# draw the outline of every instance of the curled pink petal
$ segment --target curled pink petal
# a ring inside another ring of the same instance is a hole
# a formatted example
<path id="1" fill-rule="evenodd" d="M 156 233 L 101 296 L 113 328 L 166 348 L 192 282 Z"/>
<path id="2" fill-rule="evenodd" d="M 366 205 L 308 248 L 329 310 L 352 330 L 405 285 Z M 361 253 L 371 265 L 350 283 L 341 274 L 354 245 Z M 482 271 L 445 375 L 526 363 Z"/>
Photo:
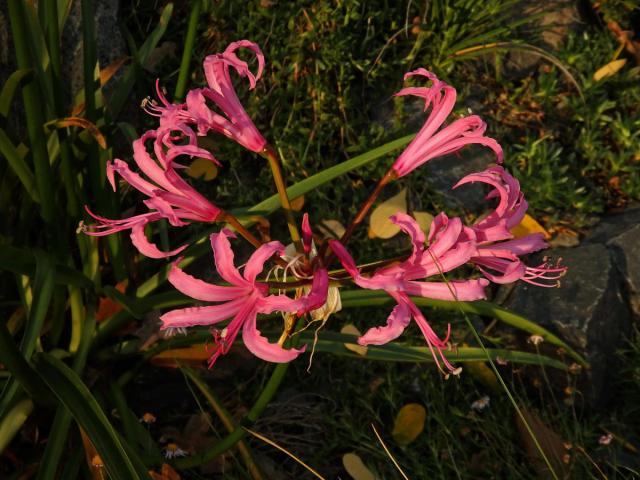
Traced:
<path id="1" fill-rule="evenodd" d="M 165 258 L 176 255 L 186 249 L 188 245 L 184 245 L 168 252 L 162 251 L 154 244 L 148 240 L 145 234 L 144 229 L 147 222 L 145 221 L 136 224 L 132 227 L 130 237 L 134 246 L 144 255 L 150 258 L 158 259 Z"/>
<path id="2" fill-rule="evenodd" d="M 267 338 L 263 337 L 258 330 L 256 324 L 256 311 L 252 310 L 244 320 L 242 335 L 243 341 L 248 350 L 253 353 L 256 357 L 260 358 L 266 361 L 278 363 L 286 363 L 293 360 L 305 351 L 305 347 L 298 349 L 284 349 L 276 343 L 270 343 Z"/>
<path id="3" fill-rule="evenodd" d="M 407 305 L 403 303 L 398 303 L 389 316 L 386 325 L 379 327 L 370 328 L 365 334 L 358 339 L 358 344 L 363 345 L 383 345 L 398 338 L 409 324 L 411 319 L 410 311 Z"/>
<path id="4" fill-rule="evenodd" d="M 211 234 L 210 239 L 214 255 L 217 271 L 223 279 L 233 285 L 243 286 L 251 284 L 243 278 L 234 264 L 234 254 L 229 242 L 228 238 L 235 238 L 235 234 L 226 228 L 217 233 Z"/>
<path id="5" fill-rule="evenodd" d="M 264 263 L 275 254 L 280 254 L 284 253 L 284 245 L 278 241 L 273 241 L 262 245 L 252 254 L 247 263 L 244 270 L 244 277 L 247 282 L 253 283 L 258 275 L 263 271 Z"/>

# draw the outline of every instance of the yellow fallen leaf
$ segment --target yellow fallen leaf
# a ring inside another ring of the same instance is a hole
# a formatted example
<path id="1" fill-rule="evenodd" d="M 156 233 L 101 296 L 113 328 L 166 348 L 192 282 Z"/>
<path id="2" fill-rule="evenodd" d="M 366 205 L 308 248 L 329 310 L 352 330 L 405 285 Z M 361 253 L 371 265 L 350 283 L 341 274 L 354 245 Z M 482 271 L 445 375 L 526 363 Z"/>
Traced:
<path id="1" fill-rule="evenodd" d="M 303 194 L 300 196 L 295 198 L 290 201 L 291 206 L 292 210 L 297 212 L 301 210 L 303 207 L 305 202 L 305 198 Z"/>
<path id="2" fill-rule="evenodd" d="M 367 346 L 363 346 L 358 344 L 348 343 L 343 344 L 347 349 L 356 353 L 360 355 L 365 356 L 367 352 Z M 341 328 L 341 333 L 351 335 L 360 336 L 363 334 L 352 324 L 347 324 Z"/>
<path id="3" fill-rule="evenodd" d="M 218 173 L 218 169 L 216 165 L 211 161 L 207 159 L 203 158 L 197 158 L 191 163 L 190 167 L 186 171 L 189 176 L 196 179 L 201 178 L 206 181 L 210 181 L 216 178 Z"/>
<path id="4" fill-rule="evenodd" d="M 520 238 L 533 233 L 543 233 L 545 239 L 550 239 L 551 237 L 549 233 L 545 230 L 543 226 L 539 223 L 532 217 L 527 214 L 526 213 L 521 223 L 511 229 L 510 231 L 514 236 L 516 238 Z"/>
<path id="5" fill-rule="evenodd" d="M 357 454 L 353 453 L 348 453 L 343 456 L 343 465 L 348 474 L 352 477 L 353 480 L 376 480 L 376 479 L 372 472 L 366 467 L 361 459 Z"/>
<path id="6" fill-rule="evenodd" d="M 346 230 L 342 223 L 336 220 L 322 220 L 320 224 L 317 226 L 319 231 L 324 237 L 329 238 L 340 239 Z"/>
<path id="7" fill-rule="evenodd" d="M 195 344 L 189 347 L 172 349 L 161 352 L 151 358 L 151 363 L 157 367 L 172 368 L 177 368 L 185 365 L 193 367 L 201 367 L 211 356 L 214 350 L 211 346 L 204 344 Z"/>
<path id="8" fill-rule="evenodd" d="M 424 428 L 426 417 L 426 410 L 422 405 L 415 403 L 405 405 L 401 408 L 395 420 L 392 435 L 397 444 L 402 446 L 406 446 L 413 442 L 422 432 Z"/>
<path id="9" fill-rule="evenodd" d="M 594 81 L 598 81 L 606 77 L 611 76 L 618 72 L 626 63 L 627 59 L 619 59 L 612 61 L 600 68 L 594 73 L 593 78 Z"/>
<path id="10" fill-rule="evenodd" d="M 371 214 L 370 219 L 369 238 L 375 238 L 388 239 L 399 233 L 400 228 L 389 220 L 389 217 L 396 213 L 401 212 L 406 213 L 407 208 L 406 195 L 406 189 L 403 189 L 400 193 L 388 199 L 376 207 Z"/>
<path id="11" fill-rule="evenodd" d="M 485 362 L 479 361 L 465 363 L 464 369 L 473 377 L 494 392 L 499 393 L 501 390 L 498 380 L 493 370 Z"/>
<path id="12" fill-rule="evenodd" d="M 419 225 L 422 231 L 428 233 L 432 222 L 434 218 L 434 216 L 427 212 L 415 211 L 417 212 L 413 212 L 413 216 Z"/>

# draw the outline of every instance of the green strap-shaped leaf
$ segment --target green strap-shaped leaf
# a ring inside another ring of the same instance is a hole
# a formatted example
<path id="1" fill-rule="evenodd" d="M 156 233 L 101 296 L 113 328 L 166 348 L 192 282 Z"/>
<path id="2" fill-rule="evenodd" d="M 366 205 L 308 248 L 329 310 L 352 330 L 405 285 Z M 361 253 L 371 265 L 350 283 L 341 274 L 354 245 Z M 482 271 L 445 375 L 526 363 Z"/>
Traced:
<path id="1" fill-rule="evenodd" d="M 413 302 L 419 306 L 425 306 L 476 314 L 495 318 L 502 322 L 535 335 L 541 335 L 548 343 L 562 348 L 583 367 L 588 368 L 588 363 L 575 351 L 558 337 L 534 322 L 518 314 L 486 301 L 475 301 L 471 302 L 438 300 L 419 297 L 411 297 Z M 342 304 L 344 308 L 357 307 L 391 305 L 396 301 L 383 291 L 365 290 L 348 290 L 341 292 Z"/>
<path id="2" fill-rule="evenodd" d="M 32 69 L 19 69 L 12 73 L 6 81 L 0 93 L 0 117 L 8 118 L 11 105 L 18 87 L 32 79 L 33 73 Z"/>
<path id="3" fill-rule="evenodd" d="M 34 202 L 39 203 L 39 197 L 34 174 L 29 166 L 25 161 L 24 157 L 14 145 L 4 130 L 0 127 L 0 154 L 6 158 L 9 165 L 22 184 L 25 190 Z"/>
<path id="4" fill-rule="evenodd" d="M 391 362 L 433 362 L 433 355 L 428 347 L 409 346 L 391 342 L 381 346 L 371 345 L 367 346 L 366 354 L 361 355 L 346 348 L 344 343 L 357 344 L 357 336 L 326 331 L 320 333 L 314 348 L 315 352 L 324 352 L 354 358 Z M 453 363 L 487 361 L 487 353 L 494 362 L 498 358 L 514 363 L 523 364 L 542 365 L 563 370 L 567 370 L 567 365 L 560 361 L 549 357 L 533 353 L 504 349 L 486 349 L 471 347 L 458 347 L 457 349 L 443 352 L 446 358 Z M 300 336 L 300 342 L 308 344 L 307 349 L 311 350 L 314 340 L 313 332 L 302 332 Z"/>
<path id="5" fill-rule="evenodd" d="M 56 396 L 68 409 L 76 421 L 84 430 L 91 440 L 104 463 L 111 478 L 133 480 L 150 478 L 144 465 L 137 459 L 128 454 L 122 440 L 111 424 L 96 400 L 75 372 L 61 361 L 51 355 L 44 353 L 40 353 L 34 356 L 34 364 L 42 378 Z"/>

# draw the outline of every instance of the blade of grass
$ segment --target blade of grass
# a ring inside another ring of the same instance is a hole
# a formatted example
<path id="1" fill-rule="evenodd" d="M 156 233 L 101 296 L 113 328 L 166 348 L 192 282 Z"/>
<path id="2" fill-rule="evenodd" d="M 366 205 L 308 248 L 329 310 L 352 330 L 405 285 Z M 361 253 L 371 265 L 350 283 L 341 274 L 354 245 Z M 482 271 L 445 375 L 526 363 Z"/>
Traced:
<path id="1" fill-rule="evenodd" d="M 185 37 L 184 46 L 177 83 L 174 95 L 176 100 L 182 99 L 185 95 L 188 78 L 190 63 L 191 58 L 193 54 L 193 50 L 198 24 L 198 20 L 200 16 L 202 8 L 202 0 L 192 0 L 187 29 Z"/>

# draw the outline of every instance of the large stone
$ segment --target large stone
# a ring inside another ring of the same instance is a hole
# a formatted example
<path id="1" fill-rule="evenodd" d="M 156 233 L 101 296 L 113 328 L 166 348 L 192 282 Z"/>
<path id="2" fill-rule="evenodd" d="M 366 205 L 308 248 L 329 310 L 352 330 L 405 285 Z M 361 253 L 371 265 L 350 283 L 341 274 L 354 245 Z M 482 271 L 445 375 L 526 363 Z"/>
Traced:
<path id="1" fill-rule="evenodd" d="M 547 289 L 520 282 L 516 287 L 507 305 L 511 309 L 559 333 L 561 337 L 584 354 L 591 365 L 585 393 L 591 404 L 596 407 L 604 405 L 608 399 L 610 373 L 615 367 L 615 351 L 621 346 L 624 335 L 630 328 L 630 314 L 620 288 L 621 278 L 606 245 L 599 243 L 587 243 L 575 248 L 543 252 L 547 255 L 563 258 L 563 264 L 569 267 L 569 273 L 563 278 L 561 288 Z"/>
<path id="2" fill-rule="evenodd" d="M 640 206 L 634 206 L 621 213 L 607 216 L 577 247 L 548 250 L 542 253 L 555 257 L 563 257 L 563 264 L 570 268 L 559 289 L 545 289 L 520 282 L 514 289 L 506 303 L 508 307 L 556 331 L 567 341 L 583 353 L 591 364 L 592 368 L 588 375 L 587 392 L 593 406 L 601 406 L 606 402 L 608 395 L 608 372 L 615 367 L 615 351 L 624 346 L 624 342 L 631 330 L 632 320 L 640 320 Z M 536 264 L 532 259 L 529 264 Z"/>

